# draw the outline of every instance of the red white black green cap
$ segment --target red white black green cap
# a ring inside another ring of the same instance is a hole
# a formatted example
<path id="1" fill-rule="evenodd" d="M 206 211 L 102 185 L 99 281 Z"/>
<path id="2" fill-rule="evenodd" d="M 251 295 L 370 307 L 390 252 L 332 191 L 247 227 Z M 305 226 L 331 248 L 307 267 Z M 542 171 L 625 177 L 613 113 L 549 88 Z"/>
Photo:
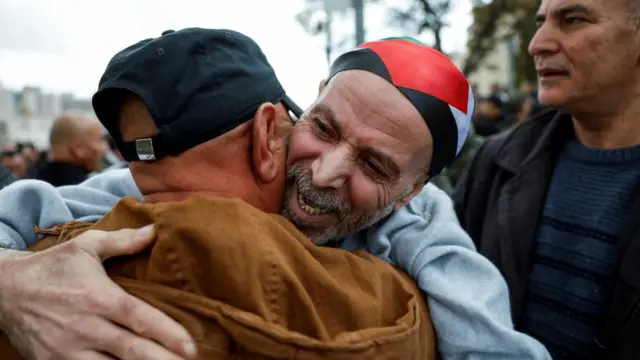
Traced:
<path id="1" fill-rule="evenodd" d="M 432 178 L 453 162 L 463 146 L 468 134 L 474 109 L 474 97 L 468 81 L 464 75 L 447 56 L 411 37 L 393 37 L 365 43 L 337 58 L 331 66 L 329 77 L 327 81 L 340 72 L 351 70 L 364 70 L 375 74 L 388 81 L 407 97 L 423 117 L 433 137 L 433 156 L 429 174 Z"/>

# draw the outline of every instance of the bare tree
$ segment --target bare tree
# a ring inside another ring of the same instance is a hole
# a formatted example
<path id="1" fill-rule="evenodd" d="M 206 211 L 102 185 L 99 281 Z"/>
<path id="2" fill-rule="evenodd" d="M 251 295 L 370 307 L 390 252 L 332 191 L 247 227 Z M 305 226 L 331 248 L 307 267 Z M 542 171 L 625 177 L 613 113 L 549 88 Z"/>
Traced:
<path id="1" fill-rule="evenodd" d="M 477 6 L 473 8 L 474 22 L 469 29 L 468 52 L 462 68 L 463 73 L 467 76 L 475 71 L 486 56 L 495 47 L 496 39 L 496 31 L 498 27 L 498 23 L 500 19 L 507 7 L 507 0 L 492 0 L 489 4 Z"/>
<path id="2" fill-rule="evenodd" d="M 452 0 L 407 0 L 405 6 L 391 6 L 385 5 L 389 14 L 389 20 L 387 25 L 400 29 L 410 34 L 419 35 L 426 31 L 430 31 L 433 35 L 435 40 L 433 46 L 442 52 L 442 30 L 448 26 L 444 19 L 447 14 L 452 10 Z M 323 0 L 306 0 L 306 5 L 304 10 L 297 15 L 297 20 L 310 35 L 319 35 L 325 33 L 328 27 L 327 18 L 324 14 L 323 5 Z M 351 37 L 340 39 L 336 47 L 341 48 L 340 46 L 350 42 Z M 374 0 L 367 0 L 364 4 L 384 4 L 384 1 Z"/>
<path id="3" fill-rule="evenodd" d="M 516 36 L 520 44 L 517 56 L 517 73 L 518 80 L 531 80 L 535 77 L 535 73 L 532 69 L 532 61 L 527 52 L 527 45 L 535 32 L 535 26 L 534 17 L 541 0 L 493 0 L 488 3 L 481 3 L 474 7 L 473 12 L 474 23 L 469 29 L 468 52 L 461 70 L 467 75 L 473 73 L 479 66 L 488 53 L 493 50 L 496 44 L 505 39 L 498 37 L 497 31 L 500 26 L 504 26 L 507 31 L 506 37 Z"/>
<path id="4" fill-rule="evenodd" d="M 442 52 L 442 30 L 448 26 L 444 18 L 450 13 L 452 6 L 452 0 L 412 0 L 409 5 L 403 8 L 394 7 L 389 9 L 390 13 L 390 25 L 415 34 L 421 34 L 425 31 L 430 31 L 434 37 L 434 42 L 433 47 Z"/>
<path id="5" fill-rule="evenodd" d="M 498 37 L 497 32 L 500 26 L 506 26 L 509 31 L 507 37 L 515 35 L 520 39 L 520 46 L 517 58 L 518 68 L 518 78 L 522 80 L 532 77 L 530 58 L 526 52 L 526 45 L 535 31 L 535 25 L 533 19 L 536 10 L 540 4 L 540 0 L 470 0 L 474 3 L 473 13 L 474 21 L 469 30 L 469 37 L 467 47 L 467 56 L 462 66 L 462 70 L 465 75 L 469 75 L 478 69 L 483 60 L 495 47 L 498 42 L 504 40 Z M 411 34 L 419 35 L 425 32 L 430 32 L 434 38 L 433 47 L 442 52 L 442 31 L 450 26 L 445 19 L 455 6 L 456 0 L 406 0 L 404 5 L 387 6 L 389 17 L 388 25 Z M 297 20 L 310 35 L 324 35 L 328 29 L 327 18 L 324 13 L 324 0 L 306 0 L 305 9 L 297 15 Z M 341 51 L 345 45 L 352 43 L 352 36 L 338 39 L 335 47 Z M 366 0 L 365 4 L 379 3 L 383 4 L 386 2 L 375 0 Z M 506 17 L 512 20 L 505 24 Z M 328 48 L 328 54 L 334 49 Z"/>

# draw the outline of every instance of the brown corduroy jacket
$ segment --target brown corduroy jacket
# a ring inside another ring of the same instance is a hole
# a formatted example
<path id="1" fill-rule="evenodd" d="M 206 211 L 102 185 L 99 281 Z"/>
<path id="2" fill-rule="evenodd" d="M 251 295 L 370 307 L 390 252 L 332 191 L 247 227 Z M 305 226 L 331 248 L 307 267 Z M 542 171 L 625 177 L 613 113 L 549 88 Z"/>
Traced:
<path id="1" fill-rule="evenodd" d="M 141 254 L 113 259 L 104 263 L 109 276 L 128 292 L 160 309 L 184 325 L 196 340 L 200 359 L 399 359 L 437 359 L 437 353 L 434 332 L 423 296 L 411 279 L 399 270 L 370 254 L 316 246 L 285 219 L 276 214 L 266 214 L 240 200 L 193 195 L 185 201 L 154 204 L 140 202 L 132 198 L 124 199 L 97 224 L 70 223 L 40 232 L 48 235 L 33 248 L 38 251 L 70 239 L 89 229 L 112 230 L 141 227 L 152 223 L 156 225 L 158 240 Z M 0 360 L 16 360 L 21 359 L 4 336 L 0 341 Z"/>

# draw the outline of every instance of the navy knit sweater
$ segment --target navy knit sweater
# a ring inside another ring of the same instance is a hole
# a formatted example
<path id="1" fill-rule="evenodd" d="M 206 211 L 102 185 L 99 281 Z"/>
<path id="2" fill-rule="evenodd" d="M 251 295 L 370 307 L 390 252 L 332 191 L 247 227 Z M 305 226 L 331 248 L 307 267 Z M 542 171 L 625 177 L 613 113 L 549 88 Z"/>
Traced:
<path id="1" fill-rule="evenodd" d="M 555 360 L 567 359 L 576 360 L 587 357 L 597 345 L 595 341 L 600 324 L 606 314 L 616 262 L 617 242 L 623 225 L 626 220 L 635 186 L 640 179 L 640 146 L 622 149 L 606 150 L 588 148 L 573 140 L 566 144 L 559 157 L 551 181 L 533 249 L 531 273 L 529 279 L 526 300 L 520 330 L 540 340 L 547 348 Z"/>

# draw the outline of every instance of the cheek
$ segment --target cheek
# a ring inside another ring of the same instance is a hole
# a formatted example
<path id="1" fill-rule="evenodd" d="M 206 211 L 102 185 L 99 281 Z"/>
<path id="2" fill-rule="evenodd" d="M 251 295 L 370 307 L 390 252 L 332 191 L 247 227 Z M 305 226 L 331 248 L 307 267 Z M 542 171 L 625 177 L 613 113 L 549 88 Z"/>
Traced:
<path id="1" fill-rule="evenodd" d="M 592 41 L 590 42 L 580 44 L 568 49 L 571 54 L 574 54 L 573 62 L 580 72 L 579 76 L 586 77 L 597 75 L 603 71 L 608 71 L 604 63 L 607 62 L 608 54 L 601 54 L 600 47 L 597 42 Z"/>
<path id="2" fill-rule="evenodd" d="M 287 157 L 287 165 L 290 166 L 299 163 L 304 160 L 317 158 L 324 150 L 326 144 L 320 140 L 309 130 L 301 126 L 298 128 L 294 128 L 289 139 L 289 145 Z"/>
<path id="3" fill-rule="evenodd" d="M 361 173 L 357 173 L 350 179 L 348 190 L 351 203 L 354 213 L 374 212 L 379 210 L 389 203 L 385 192 L 381 185 L 369 179 Z"/>
<path id="4" fill-rule="evenodd" d="M 587 38 L 582 42 L 571 44 L 567 49 L 572 56 L 572 61 L 575 66 L 579 68 L 580 76 L 580 81 L 596 84 L 605 84 L 609 83 L 627 75 L 626 69 L 629 65 L 633 66 L 635 64 L 624 64 L 624 60 L 629 58 L 628 46 L 623 42 L 612 37 L 597 33 Z M 619 35 L 624 38 L 623 34 Z"/>

